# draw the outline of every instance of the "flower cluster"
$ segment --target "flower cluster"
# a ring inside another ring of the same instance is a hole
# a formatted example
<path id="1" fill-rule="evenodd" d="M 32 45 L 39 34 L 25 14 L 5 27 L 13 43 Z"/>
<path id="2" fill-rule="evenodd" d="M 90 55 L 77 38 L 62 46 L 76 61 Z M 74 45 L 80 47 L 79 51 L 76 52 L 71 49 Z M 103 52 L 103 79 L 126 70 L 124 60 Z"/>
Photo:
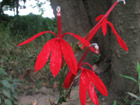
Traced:
<path id="1" fill-rule="evenodd" d="M 43 68 L 47 61 L 48 61 L 50 55 L 51 53 L 50 62 L 50 68 L 52 73 L 54 77 L 58 74 L 61 67 L 62 61 L 63 56 L 69 68 L 74 75 L 78 74 L 77 73 L 77 63 L 76 59 L 74 55 L 74 53 L 70 45 L 62 38 L 66 35 L 70 35 L 76 38 L 80 41 L 87 47 L 91 46 L 90 45 L 90 43 L 80 36 L 74 33 L 67 32 L 61 35 L 61 14 L 59 9 L 58 8 L 57 19 L 58 35 L 55 33 L 51 31 L 47 31 L 41 32 L 37 34 L 25 41 L 19 44 L 18 46 L 24 45 L 32 41 L 38 37 L 46 33 L 50 33 L 54 35 L 55 35 L 56 38 L 54 38 L 48 41 L 43 47 L 37 58 L 35 65 L 35 71 L 37 71 Z M 92 51 L 96 53 L 94 49 L 95 48 L 90 48 L 91 50 Z"/>
<path id="2" fill-rule="evenodd" d="M 78 70 L 81 70 L 80 78 L 79 93 L 81 104 L 81 105 L 85 105 L 86 103 L 87 94 L 86 96 L 87 90 L 89 95 L 89 96 L 92 101 L 95 105 L 99 105 L 99 104 L 96 93 L 94 87 L 98 89 L 97 90 L 103 95 L 106 96 L 108 95 L 107 90 L 105 86 L 101 80 L 95 73 L 92 67 L 93 66 L 88 63 L 83 63 L 79 65 Z M 63 86 L 64 87 L 67 89 L 69 88 L 71 84 L 75 77 L 75 75 L 74 75 L 69 71 L 65 79 Z M 86 65 L 85 64 L 91 67 L 92 71 L 86 68 L 82 67 L 82 65 Z"/>
<path id="3" fill-rule="evenodd" d="M 107 32 L 107 24 L 110 26 L 117 39 L 118 43 L 122 48 L 128 52 L 128 49 L 125 43 L 122 39 L 118 34 L 115 29 L 112 23 L 108 21 L 107 22 L 107 17 L 108 17 L 110 13 L 118 3 L 118 2 L 122 1 L 125 2 L 125 0 L 117 0 L 112 6 L 106 13 L 105 15 L 101 15 L 97 17 L 95 21 L 98 22 L 89 32 L 85 37 L 86 40 L 89 41 L 93 38 L 99 29 L 102 28 L 103 35 L 105 36 Z M 86 46 L 84 45 L 80 48 L 84 49 Z M 81 43 L 80 41 L 79 46 Z"/>
<path id="4" fill-rule="evenodd" d="M 44 67 L 50 57 L 50 69 L 54 77 L 58 74 L 61 68 L 64 61 L 62 60 L 66 60 L 65 61 L 68 66 L 68 67 L 70 70 L 67 75 L 64 81 L 63 87 L 67 89 L 70 87 L 73 81 L 77 74 L 77 72 L 81 71 L 80 77 L 79 88 L 79 93 L 81 104 L 81 105 L 85 105 L 87 96 L 86 94 L 88 91 L 89 96 L 94 104 L 96 105 L 100 105 L 99 104 L 96 93 L 94 88 L 96 88 L 102 95 L 106 96 L 108 95 L 107 90 L 105 86 L 101 80 L 95 73 L 92 67 L 93 66 L 88 63 L 82 63 L 89 50 L 93 51 L 94 53 L 98 54 L 99 52 L 98 46 L 92 47 L 90 43 L 89 42 L 94 36 L 99 29 L 102 28 L 103 34 L 105 36 L 107 32 L 107 23 L 111 28 L 116 37 L 119 44 L 124 50 L 128 51 L 128 49 L 125 43 L 120 36 L 119 36 L 111 22 L 107 21 L 107 18 L 110 13 L 117 4 L 120 1 L 116 1 L 113 5 L 108 11 L 105 15 L 101 15 L 96 18 L 96 21 L 99 21 L 91 31 L 83 38 L 80 36 L 74 33 L 67 32 L 63 34 L 61 34 L 61 18 L 60 7 L 57 8 L 57 24 L 58 34 L 55 33 L 51 31 L 47 31 L 41 32 L 37 34 L 25 41 L 19 44 L 18 46 L 24 45 L 32 41 L 38 37 L 46 33 L 50 33 L 56 36 L 52 39 L 47 42 L 43 47 L 41 51 L 37 57 L 35 65 L 35 70 L 36 72 Z M 82 44 L 82 49 L 86 47 L 87 47 L 87 49 L 78 63 L 76 59 L 73 50 L 69 44 L 62 38 L 66 35 L 70 35 L 74 37 L 80 41 L 79 45 L 80 44 Z M 91 70 L 90 70 L 86 68 L 82 67 L 82 65 L 86 65 L 90 66 Z"/>

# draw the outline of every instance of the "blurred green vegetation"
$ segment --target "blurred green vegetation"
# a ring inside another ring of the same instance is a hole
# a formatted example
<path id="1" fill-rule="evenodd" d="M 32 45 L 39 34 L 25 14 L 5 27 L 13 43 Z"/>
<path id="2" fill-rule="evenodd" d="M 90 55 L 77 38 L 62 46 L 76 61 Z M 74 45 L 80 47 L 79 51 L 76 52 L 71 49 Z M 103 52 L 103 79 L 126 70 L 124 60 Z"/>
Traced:
<path id="1" fill-rule="evenodd" d="M 8 31 L 10 31 L 10 35 L 22 38 L 23 37 L 25 36 L 30 37 L 37 33 L 45 30 L 56 31 L 56 24 L 55 19 L 43 18 L 42 17 L 42 16 L 30 14 L 30 15 L 27 16 L 17 17 L 11 20 L 8 24 Z"/>
<path id="2" fill-rule="evenodd" d="M 4 69 L 0 68 L 0 87 L 1 85 L 0 90 L 0 105 L 17 105 L 17 98 L 18 98 L 16 90 L 17 86 L 17 83 L 20 81 L 17 79 L 12 79 L 12 77 L 8 75 Z"/>
<path id="3" fill-rule="evenodd" d="M 126 105 L 130 104 L 128 105 L 140 105 L 140 65 L 138 62 L 137 64 L 137 68 L 136 69 L 138 73 L 138 75 L 137 79 L 131 76 L 126 75 L 122 75 L 122 73 L 120 76 L 129 80 L 134 81 L 132 82 L 136 83 L 137 87 L 138 87 L 138 91 L 134 92 L 128 92 L 130 91 L 127 92 L 128 96 L 131 96 L 126 98 L 123 97 L 124 104 Z"/>
<path id="4" fill-rule="evenodd" d="M 16 78 L 20 79 L 21 80 L 21 84 L 20 89 L 21 87 L 24 91 L 24 87 L 21 85 L 25 85 L 25 86 L 28 91 L 28 88 L 26 86 L 30 87 L 31 86 L 37 85 L 39 87 L 38 85 L 44 85 L 50 84 L 48 83 L 55 80 L 53 79 L 49 69 L 49 65 L 47 65 L 41 70 L 36 73 L 34 71 L 34 64 L 37 56 L 41 50 L 44 44 L 50 39 L 54 37 L 53 35 L 49 34 L 43 35 L 38 38 L 30 43 L 26 45 L 18 47 L 17 46 L 18 44 L 36 34 L 42 31 L 46 31 L 48 30 L 56 32 L 57 30 L 56 24 L 56 20 L 54 19 L 44 18 L 40 16 L 31 14 L 27 16 L 25 16 L 11 17 L 7 16 L 7 21 L 0 21 L 0 67 L 4 69 L 13 79 Z M 44 84 L 43 82 L 44 80 L 47 84 Z M 39 83 L 38 81 L 42 80 Z M 51 77 L 52 79 L 52 80 L 50 79 Z"/>

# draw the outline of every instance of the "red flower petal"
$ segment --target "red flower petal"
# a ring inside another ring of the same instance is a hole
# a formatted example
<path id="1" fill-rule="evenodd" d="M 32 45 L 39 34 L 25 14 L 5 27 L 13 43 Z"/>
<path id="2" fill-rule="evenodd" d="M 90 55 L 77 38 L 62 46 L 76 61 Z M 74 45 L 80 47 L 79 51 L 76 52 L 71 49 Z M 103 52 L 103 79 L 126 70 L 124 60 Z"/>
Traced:
<path id="1" fill-rule="evenodd" d="M 64 58 L 71 72 L 75 75 L 77 74 L 77 63 L 76 59 L 74 55 L 73 49 L 71 47 L 65 40 L 61 39 L 60 38 L 61 47 Z"/>
<path id="2" fill-rule="evenodd" d="M 95 20 L 96 22 L 100 20 L 104 15 L 102 15 L 104 14 L 100 15 L 98 17 L 97 16 Z"/>
<path id="3" fill-rule="evenodd" d="M 117 36 L 117 40 L 119 44 L 122 48 L 128 52 L 128 48 L 125 43 L 123 39 L 119 36 Z"/>
<path id="4" fill-rule="evenodd" d="M 67 89 L 71 86 L 71 84 L 76 76 L 71 73 L 71 71 L 69 71 L 64 81 L 63 87 Z"/>
<path id="5" fill-rule="evenodd" d="M 50 63 L 50 68 L 52 73 L 54 77 L 58 74 L 60 69 L 61 69 L 62 58 L 62 54 L 60 46 L 60 40 L 56 40 L 54 44 L 54 46 L 51 54 Z"/>
<path id="6" fill-rule="evenodd" d="M 41 51 L 37 57 L 37 59 L 35 65 L 35 72 L 36 72 L 41 69 L 43 68 L 46 63 L 48 59 L 52 49 L 54 45 L 54 43 L 56 39 L 57 38 L 54 38 L 52 39 L 46 43 L 43 47 Z"/>
<path id="7" fill-rule="evenodd" d="M 85 78 L 85 73 L 82 71 L 80 76 L 80 80 L 79 93 L 81 105 L 86 105 L 86 101 L 87 95 L 86 93 L 87 89 L 87 84 L 88 86 L 87 81 L 88 83 L 86 76 Z"/>
<path id="8" fill-rule="evenodd" d="M 99 105 L 98 99 L 94 88 L 91 82 L 90 81 L 88 88 L 88 93 L 90 98 L 95 105 Z"/>
<path id="9" fill-rule="evenodd" d="M 32 41 L 38 37 L 46 33 L 51 33 L 55 35 L 57 38 L 57 34 L 51 31 L 43 31 L 45 32 L 41 32 L 35 35 L 27 40 L 26 40 L 18 45 L 19 46 L 24 45 Z"/>
<path id="10" fill-rule="evenodd" d="M 94 70 L 91 64 L 87 63 L 82 63 L 81 66 L 83 65 L 87 65 L 90 66 L 90 67 L 94 73 Z"/>
<path id="11" fill-rule="evenodd" d="M 66 32 L 68 33 L 65 33 L 61 36 L 64 37 L 64 35 L 71 35 L 77 39 L 87 47 L 91 46 L 90 45 L 90 43 L 86 40 L 80 36 L 74 33 Z M 92 47 L 89 49 L 94 52 L 95 53 L 96 53 L 95 49 Z"/>
<path id="12" fill-rule="evenodd" d="M 92 82 L 97 89 L 102 95 L 107 96 L 108 95 L 107 90 L 104 84 L 98 76 L 93 72 L 87 69 L 83 69 L 86 70 L 86 73 L 88 77 Z"/>
<path id="13" fill-rule="evenodd" d="M 128 52 L 128 50 L 127 46 L 123 40 L 118 34 L 115 29 L 112 23 L 108 21 L 107 23 L 109 24 L 111 28 L 113 33 L 116 35 L 117 39 L 118 42 L 121 47 Z"/>
<path id="14" fill-rule="evenodd" d="M 104 37 L 106 35 L 107 31 L 107 18 L 105 18 L 102 23 L 102 30 Z"/>

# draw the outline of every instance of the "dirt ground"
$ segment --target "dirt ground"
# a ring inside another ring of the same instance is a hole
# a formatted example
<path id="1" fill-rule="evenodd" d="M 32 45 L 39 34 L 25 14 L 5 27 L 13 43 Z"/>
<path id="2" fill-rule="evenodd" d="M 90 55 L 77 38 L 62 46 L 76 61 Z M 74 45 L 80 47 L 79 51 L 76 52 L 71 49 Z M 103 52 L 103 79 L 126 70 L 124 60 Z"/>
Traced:
<path id="1" fill-rule="evenodd" d="M 23 94 L 19 95 L 18 101 L 18 105 L 57 105 L 52 103 L 57 103 L 58 99 L 58 92 L 57 90 L 53 90 L 49 88 L 43 87 L 39 90 L 39 92 L 32 95 L 25 95 Z M 68 102 L 64 102 L 60 105 L 82 105 L 80 104 L 79 93 L 79 86 L 77 86 L 73 88 L 71 92 L 70 98 L 66 101 Z M 108 105 L 104 99 L 106 97 L 101 96 L 101 98 L 99 94 L 98 98 L 100 105 Z M 86 103 L 86 105 L 94 105 L 88 96 Z"/>
<path id="2" fill-rule="evenodd" d="M 20 95 L 18 99 L 18 105 L 51 105 L 51 103 L 56 103 L 58 99 L 58 93 L 56 92 L 52 92 L 52 90 L 50 89 L 48 89 L 44 87 L 43 86 L 40 90 L 40 92 L 33 95 Z M 63 103 L 62 105 L 80 105 L 79 94 L 79 86 L 76 87 L 72 89 L 74 90 L 72 90 L 70 100 L 69 98 L 68 102 Z"/>

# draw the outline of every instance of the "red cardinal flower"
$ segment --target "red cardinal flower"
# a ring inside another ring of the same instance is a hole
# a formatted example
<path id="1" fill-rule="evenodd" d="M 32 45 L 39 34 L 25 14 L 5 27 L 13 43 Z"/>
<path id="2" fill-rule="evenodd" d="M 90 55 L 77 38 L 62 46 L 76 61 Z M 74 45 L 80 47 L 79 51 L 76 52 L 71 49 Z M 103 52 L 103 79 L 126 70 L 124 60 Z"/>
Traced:
<path id="1" fill-rule="evenodd" d="M 83 38 L 76 34 L 67 32 L 68 33 L 65 33 L 61 35 L 61 17 L 60 8 L 57 8 L 57 23 L 58 35 L 55 33 L 51 31 L 47 31 L 41 32 L 37 34 L 25 41 L 19 44 L 18 46 L 24 45 L 32 41 L 38 37 L 46 33 L 50 33 L 54 35 L 55 35 L 56 38 L 54 38 L 50 40 L 46 43 L 37 57 L 37 59 L 35 65 L 35 72 L 43 68 L 47 61 L 48 61 L 50 55 L 50 68 L 52 73 L 54 77 L 58 74 L 61 67 L 62 61 L 63 56 L 71 72 L 75 75 L 76 75 L 77 71 L 77 63 L 76 59 L 74 55 L 74 53 L 70 45 L 64 40 L 63 39 L 64 36 L 69 34 L 70 35 L 71 35 L 81 41 L 85 46 L 89 47 L 90 43 Z M 92 51 L 96 53 L 94 49 L 95 48 L 90 48 Z"/>
<path id="2" fill-rule="evenodd" d="M 122 48 L 128 52 L 128 49 L 125 43 L 121 37 L 119 36 L 112 23 L 108 21 L 107 22 L 107 18 L 104 18 L 104 19 L 101 23 L 103 35 L 105 36 L 107 32 L 107 24 L 111 27 L 112 31 L 116 37 L 119 44 Z M 104 16 L 105 15 L 101 15 L 96 18 L 96 22 L 103 18 Z"/>
<path id="3" fill-rule="evenodd" d="M 93 38 L 102 25 L 99 23 L 103 23 L 101 22 L 105 19 L 103 18 L 107 18 L 110 13 L 118 3 L 118 1 L 116 1 L 112 6 L 106 13 L 98 23 L 93 27 L 85 37 L 85 39 L 87 39 L 89 41 Z M 81 44 L 80 42 L 79 44 Z M 84 45 L 83 47 L 85 47 Z"/>
<path id="4" fill-rule="evenodd" d="M 65 79 L 63 86 L 64 88 L 68 89 L 71 85 L 73 81 L 76 76 L 77 75 L 75 75 L 71 73 L 73 72 L 69 71 Z M 86 48 L 88 49 L 86 50 L 81 58 L 78 63 L 78 68 L 77 73 L 79 71 L 79 67 L 80 68 L 82 63 L 86 56 L 89 51 L 90 48 Z M 97 43 L 94 43 L 90 44 L 90 47 L 94 47 L 95 49 L 95 51 L 98 55 L 99 53 L 99 47 Z M 88 65 L 92 68 L 93 67 L 89 64 L 87 63 L 83 63 L 87 65 Z"/>
<path id="5" fill-rule="evenodd" d="M 88 91 L 89 96 L 92 101 L 95 105 L 99 105 L 99 104 L 96 93 L 94 87 L 97 88 L 97 89 L 102 95 L 107 96 L 108 94 L 106 88 L 103 83 L 100 79 L 94 72 L 89 70 L 85 68 L 81 68 L 82 72 L 81 70 L 80 80 L 79 93 L 80 97 L 81 105 L 85 105 L 86 103 L 86 97 L 87 99 L 86 92 Z"/>
<path id="6" fill-rule="evenodd" d="M 90 31 L 85 37 L 86 40 L 89 41 L 94 37 L 98 30 L 102 27 L 103 35 L 105 36 L 107 32 L 107 25 L 108 23 L 111 27 L 114 34 L 116 35 L 117 39 L 117 40 L 119 44 L 124 50 L 128 51 L 128 49 L 125 43 L 120 36 L 119 36 L 114 27 L 112 24 L 113 23 L 108 22 L 107 19 L 107 18 L 110 13 L 118 3 L 119 2 L 123 1 L 125 5 L 125 0 L 117 0 L 112 6 L 106 13 L 105 15 L 101 15 L 96 18 L 96 21 L 99 21 Z M 84 49 L 85 47 L 85 45 L 84 45 L 80 48 Z M 78 43 L 81 44 L 81 43 L 82 42 Z"/>
<path id="7" fill-rule="evenodd" d="M 105 36 L 107 32 L 107 18 L 104 18 L 102 22 L 101 21 L 102 26 L 101 24 L 103 35 Z M 96 18 L 96 22 L 100 20 L 104 15 L 101 15 Z"/>
<path id="8" fill-rule="evenodd" d="M 82 65 L 81 63 L 81 66 L 85 64 L 90 66 L 92 70 L 92 71 L 89 70 L 85 68 L 81 67 L 78 69 L 81 70 L 80 80 L 79 84 L 80 82 L 79 89 L 79 93 L 81 104 L 82 105 L 86 105 L 86 100 L 87 96 L 86 93 L 88 92 L 90 98 L 95 105 L 99 105 L 99 104 L 96 93 L 94 88 L 98 88 L 97 89 L 102 95 L 106 96 L 108 95 L 107 90 L 105 86 L 99 77 L 95 74 L 93 69 L 91 65 L 87 63 L 83 63 Z M 64 85 L 62 85 L 66 88 L 70 88 L 68 87 L 70 86 L 72 82 L 75 77 L 70 71 L 66 77 L 65 82 L 64 80 Z"/>
<path id="9" fill-rule="evenodd" d="M 65 79 L 63 85 L 64 88 L 68 89 L 71 85 L 76 76 L 71 73 L 73 72 L 69 71 L 68 74 L 67 74 Z"/>

